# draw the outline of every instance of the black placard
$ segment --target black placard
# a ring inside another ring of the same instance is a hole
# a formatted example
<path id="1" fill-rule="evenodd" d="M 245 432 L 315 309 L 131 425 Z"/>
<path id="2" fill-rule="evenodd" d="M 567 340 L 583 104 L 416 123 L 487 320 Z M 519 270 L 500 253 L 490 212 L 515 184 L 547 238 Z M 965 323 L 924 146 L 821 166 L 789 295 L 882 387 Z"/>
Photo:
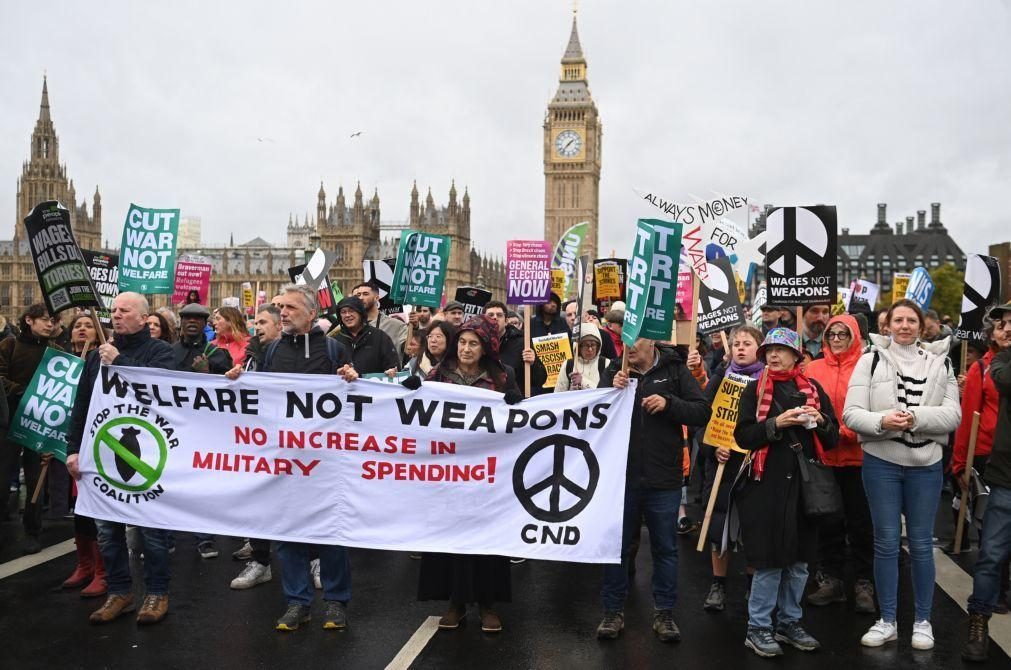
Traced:
<path id="1" fill-rule="evenodd" d="M 69 210 L 57 201 L 46 201 L 36 205 L 24 220 L 33 260 L 46 305 L 50 313 L 54 315 L 64 310 L 77 307 L 100 307 L 102 302 L 94 287 L 87 267 L 72 231 Z"/>
<path id="2" fill-rule="evenodd" d="M 823 304 L 830 305 L 837 302 L 837 215 L 835 206 L 818 205 L 805 207 L 776 207 L 771 210 L 766 220 L 767 232 L 766 276 L 769 303 L 794 306 Z"/>

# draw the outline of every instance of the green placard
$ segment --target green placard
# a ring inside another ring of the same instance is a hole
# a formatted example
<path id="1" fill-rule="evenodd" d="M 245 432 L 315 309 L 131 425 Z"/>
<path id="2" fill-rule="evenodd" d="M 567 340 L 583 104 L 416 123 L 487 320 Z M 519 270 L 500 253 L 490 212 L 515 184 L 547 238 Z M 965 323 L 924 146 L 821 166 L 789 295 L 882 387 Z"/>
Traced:
<path id="1" fill-rule="evenodd" d="M 120 292 L 133 291 L 145 294 L 169 294 L 173 293 L 177 236 L 180 214 L 180 209 L 154 209 L 144 208 L 131 204 L 125 222 L 120 255 L 119 278 Z"/>
<path id="2" fill-rule="evenodd" d="M 622 336 L 623 342 L 632 346 L 637 338 L 669 340 L 676 311 L 676 291 L 682 229 L 682 224 L 652 219 L 640 219 L 637 223 L 634 247 L 629 262 L 626 289 L 626 310 Z"/>
<path id="3" fill-rule="evenodd" d="M 396 303 L 417 306 L 426 306 L 436 309 L 440 307 L 450 252 L 450 237 L 408 230 L 401 236 L 390 297 Z"/>
<path id="4" fill-rule="evenodd" d="M 10 423 L 9 438 L 26 447 L 40 453 L 50 452 L 61 461 L 66 462 L 66 432 L 69 427 L 70 416 L 84 364 L 83 359 L 48 347 Z"/>

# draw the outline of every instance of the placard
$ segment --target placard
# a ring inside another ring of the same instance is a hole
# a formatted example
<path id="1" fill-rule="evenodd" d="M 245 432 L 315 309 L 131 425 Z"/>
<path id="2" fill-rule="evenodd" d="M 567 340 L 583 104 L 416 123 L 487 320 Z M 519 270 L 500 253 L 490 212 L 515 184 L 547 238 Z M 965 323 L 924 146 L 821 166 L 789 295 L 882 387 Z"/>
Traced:
<path id="1" fill-rule="evenodd" d="M 133 291 L 145 294 L 172 294 L 175 275 L 176 248 L 180 215 L 180 209 L 166 209 L 144 208 L 131 203 L 126 217 L 120 254 L 119 286 L 121 292 Z"/>
<path id="2" fill-rule="evenodd" d="M 550 242 L 539 240 L 511 240 L 506 242 L 507 250 L 507 304 L 536 306 L 549 302 L 552 283 L 551 267 L 552 251 Z"/>
<path id="3" fill-rule="evenodd" d="M 777 207 L 772 209 L 766 219 L 767 235 L 766 277 L 769 299 L 773 304 L 805 306 L 835 303 L 837 298 L 837 215 L 835 206 L 820 206 L 802 207 Z"/>
<path id="4" fill-rule="evenodd" d="M 70 308 L 100 307 L 104 304 L 92 283 L 90 273 L 72 231 L 69 210 L 57 201 L 47 201 L 36 205 L 24 220 L 31 254 L 46 306 L 51 316 Z"/>

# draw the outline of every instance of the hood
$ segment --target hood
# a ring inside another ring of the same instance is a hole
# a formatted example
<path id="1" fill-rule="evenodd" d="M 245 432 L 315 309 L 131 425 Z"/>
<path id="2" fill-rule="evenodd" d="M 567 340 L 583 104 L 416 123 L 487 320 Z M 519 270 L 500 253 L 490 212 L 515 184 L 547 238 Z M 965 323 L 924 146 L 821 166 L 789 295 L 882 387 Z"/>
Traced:
<path id="1" fill-rule="evenodd" d="M 933 342 L 929 342 L 918 341 L 919 346 L 926 351 L 935 355 L 942 356 L 947 356 L 949 352 L 951 337 L 946 337 Z M 889 348 L 892 343 L 892 339 L 887 336 L 883 336 L 879 334 L 870 334 L 870 341 L 878 350 L 885 350 Z"/>
<path id="2" fill-rule="evenodd" d="M 554 302 L 558 307 L 558 313 L 553 318 L 557 319 L 560 318 L 564 320 L 565 316 L 561 309 L 562 303 L 562 299 L 555 293 L 551 291 L 548 302 Z M 536 306 L 534 314 L 540 318 L 543 314 L 543 303 Z"/>
<path id="3" fill-rule="evenodd" d="M 822 343 L 822 353 L 828 365 L 839 367 L 849 363 L 853 364 L 863 355 L 863 339 L 856 319 L 851 314 L 841 314 L 830 319 L 823 334 Z M 851 337 L 851 346 L 839 355 L 835 354 L 831 351 L 827 336 L 828 330 L 836 323 L 842 324 L 849 330 Z"/>
<path id="4" fill-rule="evenodd" d="M 448 346 L 442 362 L 448 363 L 450 367 L 455 367 L 457 362 L 458 343 L 462 333 L 466 331 L 473 332 L 481 340 L 484 352 L 480 363 L 489 361 L 498 365 L 499 357 L 500 341 L 498 335 L 498 326 L 496 321 L 483 316 L 475 316 L 464 322 L 456 332 Z"/>
<path id="5" fill-rule="evenodd" d="M 367 311 L 363 301 L 359 298 L 355 296 L 347 296 L 338 302 L 337 306 L 338 320 L 339 316 L 340 310 L 344 308 L 349 308 L 360 314 L 363 325 L 367 323 Z"/>
<path id="6" fill-rule="evenodd" d="M 590 338 L 595 340 L 600 346 L 602 342 L 599 329 L 595 324 L 585 322 L 578 325 L 573 331 L 572 335 L 574 340 L 578 343 L 578 341 L 584 338 Z"/>

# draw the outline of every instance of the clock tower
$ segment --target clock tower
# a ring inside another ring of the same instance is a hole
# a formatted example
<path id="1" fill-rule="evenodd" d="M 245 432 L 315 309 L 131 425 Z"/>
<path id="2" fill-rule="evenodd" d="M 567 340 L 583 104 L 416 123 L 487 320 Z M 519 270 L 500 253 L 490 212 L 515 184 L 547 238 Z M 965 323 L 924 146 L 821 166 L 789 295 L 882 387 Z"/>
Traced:
<path id="1" fill-rule="evenodd" d="M 581 253 L 590 255 L 591 260 L 597 256 L 599 200 L 599 184 L 601 168 L 601 148 L 602 130 L 596 106 L 591 96 L 586 76 L 587 66 L 581 47 L 574 12 L 570 37 L 561 62 L 561 76 L 556 94 L 549 104 L 543 126 L 545 190 L 545 210 L 544 239 L 556 244 L 565 231 L 574 224 L 585 221 L 589 222 L 589 229 L 585 238 Z"/>

